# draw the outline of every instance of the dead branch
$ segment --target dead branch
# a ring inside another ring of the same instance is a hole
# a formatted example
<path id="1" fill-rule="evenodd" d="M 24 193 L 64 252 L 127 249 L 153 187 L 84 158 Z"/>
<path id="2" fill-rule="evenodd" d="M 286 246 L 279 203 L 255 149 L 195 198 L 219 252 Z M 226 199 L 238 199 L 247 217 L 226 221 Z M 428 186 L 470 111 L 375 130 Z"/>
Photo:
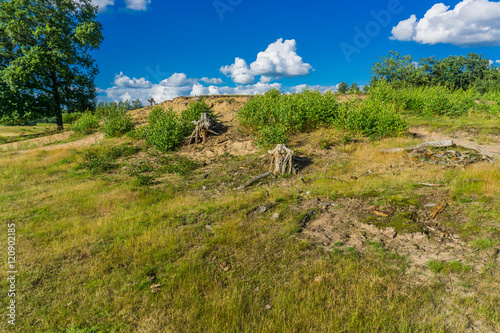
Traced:
<path id="1" fill-rule="evenodd" d="M 382 149 L 380 150 L 381 152 L 390 153 L 394 153 L 404 151 L 409 151 L 421 148 L 428 147 L 447 147 L 454 146 L 454 144 L 452 140 L 443 140 L 445 141 L 440 141 L 426 142 L 418 145 L 410 146 L 403 148 L 386 149 Z"/>
<path id="2" fill-rule="evenodd" d="M 465 144 L 457 144 L 455 145 L 466 149 L 473 150 L 481 154 L 483 159 L 485 159 L 489 161 L 490 162 L 494 162 L 495 158 L 495 156 L 482 148 L 478 146 Z"/>
<path id="3" fill-rule="evenodd" d="M 243 189 L 264 178 L 268 176 L 275 175 L 271 172 L 267 172 L 267 173 L 262 174 L 253 178 L 245 183 L 236 189 L 240 190 Z"/>

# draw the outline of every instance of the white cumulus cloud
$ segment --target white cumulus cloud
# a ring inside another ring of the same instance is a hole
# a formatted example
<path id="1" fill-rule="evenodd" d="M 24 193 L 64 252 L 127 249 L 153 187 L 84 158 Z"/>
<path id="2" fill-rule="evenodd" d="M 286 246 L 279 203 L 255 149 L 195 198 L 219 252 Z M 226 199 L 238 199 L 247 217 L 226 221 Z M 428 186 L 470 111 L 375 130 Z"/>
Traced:
<path id="1" fill-rule="evenodd" d="M 113 6 L 114 4 L 114 0 L 92 0 L 92 3 L 94 6 L 98 6 L 98 11 L 101 12 L 105 12 L 107 8 L 107 6 Z"/>
<path id="2" fill-rule="evenodd" d="M 125 0 L 127 10 L 128 9 L 139 11 L 143 11 L 147 10 L 148 6 L 151 2 L 151 0 Z"/>
<path id="3" fill-rule="evenodd" d="M 221 73 L 231 78 L 234 83 L 241 84 L 250 84 L 255 82 L 255 75 L 251 71 L 248 65 L 245 60 L 236 56 L 234 64 L 224 66 L 220 68 Z"/>
<path id="4" fill-rule="evenodd" d="M 212 78 L 204 77 L 199 80 L 202 81 L 208 84 L 212 84 L 216 85 L 221 84 L 223 83 L 222 79 L 218 78 Z"/>
<path id="5" fill-rule="evenodd" d="M 134 78 L 131 79 L 131 78 L 123 74 L 123 72 L 119 72 L 121 73 L 115 75 L 114 84 L 119 87 L 126 88 L 148 88 L 152 87 L 152 83 L 143 78 L 138 79 Z"/>
<path id="6" fill-rule="evenodd" d="M 281 38 L 275 42 L 270 44 L 265 51 L 259 52 L 256 60 L 249 65 L 245 60 L 237 57 L 233 64 L 224 66 L 220 69 L 221 73 L 231 78 L 235 83 L 242 84 L 251 84 L 255 82 L 255 77 L 260 76 L 261 83 L 268 83 L 274 80 L 278 80 L 284 77 L 288 78 L 308 75 L 312 67 L 309 63 L 304 63 L 302 59 L 296 52 L 297 48 L 295 39 L 285 41 Z"/>
<path id="7" fill-rule="evenodd" d="M 175 73 L 168 78 L 160 82 L 160 85 L 168 87 L 179 87 L 188 85 L 193 84 L 197 82 L 197 79 L 192 79 L 188 78 L 186 74 L 182 73 Z"/>
<path id="8" fill-rule="evenodd" d="M 402 21 L 392 29 L 392 35 L 389 39 L 404 41 L 415 41 L 424 44 L 431 44 L 444 43 L 463 46 L 496 45 L 500 45 L 500 2 L 495 2 L 487 0 L 464 0 L 451 9 L 443 3 L 438 3 L 431 7 L 419 21 L 415 15 L 411 15 L 409 19 Z"/>

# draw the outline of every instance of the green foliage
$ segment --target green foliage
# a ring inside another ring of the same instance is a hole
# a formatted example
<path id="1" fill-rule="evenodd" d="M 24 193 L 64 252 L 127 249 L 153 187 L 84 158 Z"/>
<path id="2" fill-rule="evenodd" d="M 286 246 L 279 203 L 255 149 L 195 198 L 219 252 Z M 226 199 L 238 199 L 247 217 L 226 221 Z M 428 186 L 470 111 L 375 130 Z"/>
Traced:
<path id="1" fill-rule="evenodd" d="M 149 143 L 161 151 L 165 152 L 177 149 L 180 144 L 191 132 L 194 128 L 192 121 L 200 119 L 202 113 L 207 112 L 214 119 L 212 111 L 204 101 L 198 101 L 190 105 L 178 115 L 173 109 L 164 110 L 159 106 L 155 107 L 151 112 L 148 119 L 148 125 L 141 128 L 136 132 L 136 137 L 145 139 Z"/>
<path id="2" fill-rule="evenodd" d="M 411 86 L 397 88 L 395 85 L 384 80 L 380 80 L 373 84 L 370 90 L 370 97 L 383 102 L 394 104 L 398 110 L 411 114 L 429 116 L 448 116 L 453 117 L 467 114 L 470 109 L 475 106 L 474 92 L 471 90 L 465 91 L 461 89 L 451 90 L 453 89 L 443 86 L 423 86 L 419 87 Z"/>
<path id="3" fill-rule="evenodd" d="M 91 0 L 69 1 L 57 1 L 51 0 L 41 1 L 8 0 L 0 2 L 0 57 L 2 65 L 0 69 L 0 118 L 28 120 L 42 116 L 56 117 L 59 129 L 63 125 L 62 110 L 82 110 L 94 108 L 96 94 L 94 79 L 98 72 L 89 51 L 97 49 L 102 41 L 102 25 L 96 21 L 97 8 L 93 6 Z"/>
<path id="4" fill-rule="evenodd" d="M 427 263 L 427 265 L 431 271 L 437 274 L 438 273 L 446 274 L 453 273 L 461 273 L 466 272 L 470 270 L 470 267 L 458 261 L 444 262 L 433 260 L 432 260 Z"/>
<path id="5" fill-rule="evenodd" d="M 338 92 L 342 94 L 346 94 L 349 88 L 347 83 L 345 82 L 341 82 L 338 87 L 337 90 Z"/>
<path id="6" fill-rule="evenodd" d="M 183 156 L 168 154 L 169 155 L 164 155 L 159 158 L 158 163 L 162 164 L 161 171 L 168 173 L 175 173 L 184 176 L 189 174 L 193 171 L 201 167 L 201 164 L 196 161 Z"/>
<path id="7" fill-rule="evenodd" d="M 134 126 L 132 118 L 126 111 L 118 108 L 113 111 L 109 112 L 107 116 L 104 119 L 102 130 L 107 137 L 117 137 L 129 132 L 133 130 Z"/>
<path id="8" fill-rule="evenodd" d="M 397 111 L 394 104 L 386 102 L 374 98 L 370 98 L 365 101 L 358 101 L 356 100 L 343 103 L 339 109 L 338 118 L 336 123 L 337 127 L 342 128 L 374 138 L 403 135 L 407 130 L 407 125 L 400 115 Z"/>
<path id="9" fill-rule="evenodd" d="M 131 101 L 130 100 L 115 102 L 98 102 L 96 109 L 96 114 L 100 119 L 106 117 L 117 110 L 123 110 L 125 111 L 138 109 L 143 107 L 142 103 L 140 99 L 136 99 Z"/>
<path id="10" fill-rule="evenodd" d="M 242 126 L 246 127 L 257 135 L 257 142 L 264 145 L 282 143 L 286 142 L 291 134 L 299 132 L 309 131 L 322 126 L 334 123 L 339 104 L 333 93 L 329 92 L 322 93 L 318 91 L 306 90 L 298 94 L 282 95 L 278 90 L 274 89 L 267 92 L 263 95 L 256 96 L 252 99 L 238 112 L 237 116 Z"/>
<path id="11" fill-rule="evenodd" d="M 148 119 L 148 124 L 138 130 L 138 137 L 145 139 L 151 145 L 164 152 L 176 149 L 185 136 L 185 131 L 183 128 L 181 121 L 180 116 L 171 109 L 163 110 L 161 107 L 157 106 L 151 112 Z"/>
<path id="12" fill-rule="evenodd" d="M 388 102 L 379 103 L 379 101 L 374 99 L 365 102 L 359 101 L 348 102 L 340 104 L 331 92 L 322 93 L 318 91 L 306 90 L 298 94 L 282 95 L 276 90 L 272 90 L 264 94 L 253 98 L 237 113 L 241 125 L 247 128 L 256 135 L 258 144 L 267 145 L 285 143 L 293 133 L 306 132 L 322 126 L 333 126 L 346 129 L 374 137 L 379 137 L 402 134 L 406 130 L 406 126 L 400 115 L 396 111 L 393 105 Z"/>
<path id="13" fill-rule="evenodd" d="M 99 128 L 99 120 L 96 116 L 89 112 L 85 112 L 71 127 L 71 130 L 77 133 L 89 134 L 93 132 L 95 130 Z"/>
<path id="14" fill-rule="evenodd" d="M 70 124 L 74 123 L 76 121 L 81 118 L 84 114 L 83 112 L 75 112 L 71 113 L 62 113 L 63 123 Z"/>
<path id="15" fill-rule="evenodd" d="M 130 156 L 136 154 L 140 149 L 140 148 L 129 143 L 125 143 L 118 146 L 112 147 L 105 150 L 104 151 L 92 150 L 83 153 L 84 157 L 84 161 L 78 165 L 78 168 L 84 168 L 89 170 L 92 174 L 97 174 L 109 171 L 114 169 L 119 166 L 115 162 L 118 158 L 123 157 Z"/>
<path id="16" fill-rule="evenodd" d="M 104 154 L 100 154 L 93 151 L 83 152 L 84 156 L 84 161 L 78 165 L 78 168 L 84 168 L 89 170 L 93 174 L 97 174 L 109 171 L 110 170 L 114 169 L 118 166 L 114 163 L 112 158 Z"/>
<path id="17" fill-rule="evenodd" d="M 467 90 L 475 83 L 483 80 L 490 75 L 495 69 L 490 68 L 488 60 L 477 54 L 468 52 L 467 56 L 452 56 L 442 59 L 438 59 L 434 57 L 422 58 L 416 62 L 411 55 L 402 55 L 391 50 L 388 55 L 379 59 L 379 61 L 372 66 L 372 83 L 382 80 L 390 82 L 396 87 L 400 88 L 410 86 L 446 86 L 454 90 L 460 89 Z"/>
<path id="18" fill-rule="evenodd" d="M 349 93 L 354 94 L 360 94 L 361 92 L 361 90 L 355 82 L 353 82 L 350 87 L 349 89 Z"/>

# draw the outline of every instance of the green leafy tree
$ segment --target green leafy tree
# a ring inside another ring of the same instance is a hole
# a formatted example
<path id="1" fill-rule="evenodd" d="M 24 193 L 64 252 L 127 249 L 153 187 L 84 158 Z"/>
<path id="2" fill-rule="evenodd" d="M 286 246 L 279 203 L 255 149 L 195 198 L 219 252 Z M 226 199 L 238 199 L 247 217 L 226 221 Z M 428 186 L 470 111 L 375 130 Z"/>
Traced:
<path id="1" fill-rule="evenodd" d="M 342 94 L 346 94 L 349 88 L 348 84 L 345 82 L 341 82 L 338 87 L 337 90 L 338 92 Z"/>
<path id="2" fill-rule="evenodd" d="M 361 91 L 359 87 L 356 83 L 352 83 L 349 89 L 349 92 L 353 94 L 357 94 L 361 93 Z"/>
<path id="3" fill-rule="evenodd" d="M 138 109 L 143 107 L 143 105 L 140 99 L 137 99 L 132 101 L 132 108 L 133 110 Z"/>
<path id="4" fill-rule="evenodd" d="M 90 0 L 2 0 L 0 4 L 0 118 L 7 119 L 47 116 L 56 117 L 58 128 L 63 128 L 62 111 L 71 112 L 94 108 L 96 95 L 94 80 L 98 70 L 89 52 L 98 48 L 103 39 L 101 31 L 103 26 L 96 21 L 97 7 L 93 6 Z"/>
<path id="5" fill-rule="evenodd" d="M 430 57 L 421 59 L 420 62 L 427 73 L 428 73 L 431 85 L 445 85 L 455 89 L 461 89 L 466 90 L 474 83 L 479 80 L 483 80 L 487 75 L 489 71 L 489 63 L 488 59 L 484 58 L 480 55 L 473 53 L 468 53 L 467 56 L 450 56 L 443 59 L 437 59 L 434 57 Z"/>
<path id="6" fill-rule="evenodd" d="M 379 61 L 373 65 L 371 71 L 372 75 L 371 82 L 372 83 L 382 80 L 401 86 L 406 84 L 417 85 L 424 85 L 428 79 L 424 68 L 419 63 L 415 61 L 411 55 L 406 55 L 404 56 L 394 51 L 390 51 L 387 56 L 379 58 Z"/>

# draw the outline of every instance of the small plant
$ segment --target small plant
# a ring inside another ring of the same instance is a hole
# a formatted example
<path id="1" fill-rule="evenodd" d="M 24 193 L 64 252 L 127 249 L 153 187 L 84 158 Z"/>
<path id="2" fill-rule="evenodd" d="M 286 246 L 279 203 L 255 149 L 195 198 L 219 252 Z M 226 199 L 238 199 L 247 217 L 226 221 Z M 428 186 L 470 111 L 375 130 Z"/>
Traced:
<path id="1" fill-rule="evenodd" d="M 165 155 L 161 157 L 157 162 L 163 165 L 159 170 L 168 173 L 176 173 L 183 176 L 188 174 L 197 169 L 201 166 L 199 163 L 186 157 L 174 155 Z"/>
<path id="2" fill-rule="evenodd" d="M 154 108 L 151 112 L 148 119 L 148 125 L 141 128 L 135 133 L 135 137 L 142 138 L 162 152 L 167 152 L 177 149 L 181 143 L 192 131 L 194 127 L 192 121 L 199 120 L 202 113 L 208 113 L 212 120 L 216 118 L 208 105 L 203 101 L 197 101 L 189 106 L 187 109 L 178 114 L 171 109 L 164 110 L 159 106 Z"/>
<path id="3" fill-rule="evenodd" d="M 77 166 L 80 168 L 85 168 L 89 170 L 92 174 L 96 174 L 108 171 L 113 169 L 118 166 L 112 162 L 111 158 L 102 154 L 99 154 L 95 152 L 89 151 L 91 152 L 84 152 L 84 161 Z"/>
<path id="4" fill-rule="evenodd" d="M 94 131 L 99 128 L 99 121 L 97 117 L 91 113 L 87 112 L 81 116 L 71 127 L 71 130 L 76 133 L 90 134 Z"/>
<path id="5" fill-rule="evenodd" d="M 63 113 L 62 115 L 63 121 L 63 123 L 67 124 L 71 124 L 80 119 L 84 114 L 83 112 L 75 112 L 71 113 Z"/>
<path id="6" fill-rule="evenodd" d="M 433 260 L 432 260 L 427 263 L 427 265 L 431 271 L 437 274 L 438 273 L 448 274 L 449 273 L 457 273 L 466 272 L 470 270 L 470 267 L 458 261 L 444 262 Z"/>
<path id="7" fill-rule="evenodd" d="M 133 130 L 134 126 L 131 116 L 123 109 L 117 108 L 117 109 L 110 111 L 104 119 L 104 124 L 103 122 L 102 130 L 107 137 L 117 137 L 129 132 Z"/>

